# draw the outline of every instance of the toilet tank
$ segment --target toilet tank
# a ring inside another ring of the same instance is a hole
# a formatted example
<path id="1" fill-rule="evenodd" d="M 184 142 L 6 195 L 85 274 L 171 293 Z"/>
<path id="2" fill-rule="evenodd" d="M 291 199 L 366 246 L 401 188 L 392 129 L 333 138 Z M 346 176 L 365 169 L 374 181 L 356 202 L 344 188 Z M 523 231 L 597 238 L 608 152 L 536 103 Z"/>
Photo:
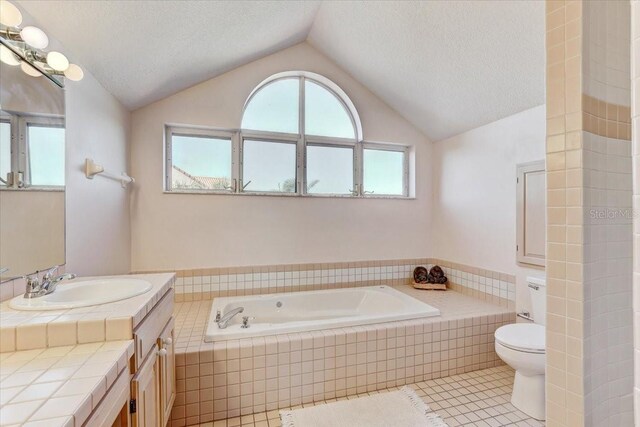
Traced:
<path id="1" fill-rule="evenodd" d="M 532 306 L 532 310 L 531 314 L 533 321 L 537 324 L 545 325 L 546 321 L 546 281 L 544 278 L 532 277 L 527 277 L 527 282 Z"/>

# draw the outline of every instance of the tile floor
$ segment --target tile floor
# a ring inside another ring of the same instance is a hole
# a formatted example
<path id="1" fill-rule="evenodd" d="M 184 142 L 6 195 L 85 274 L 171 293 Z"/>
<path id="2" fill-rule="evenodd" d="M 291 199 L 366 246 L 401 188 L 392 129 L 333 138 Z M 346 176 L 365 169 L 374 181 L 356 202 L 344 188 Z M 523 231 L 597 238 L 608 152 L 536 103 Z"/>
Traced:
<path id="1" fill-rule="evenodd" d="M 450 427 L 467 426 L 490 427 L 504 426 L 541 427 L 544 423 L 533 419 L 518 410 L 510 404 L 510 395 L 512 390 L 514 373 L 512 369 L 507 366 L 502 366 L 423 382 L 411 385 L 430 407 L 434 411 L 440 415 Z M 280 427 L 279 410 L 275 410 L 209 423 L 202 424 L 198 427 Z M 302 406 L 311 406 L 315 404 L 322 404 L 326 402 L 317 402 L 313 404 Z M 366 394 L 383 393 L 387 391 L 378 391 Z M 350 400 L 359 396 L 349 396 Z M 337 400 L 327 400 L 326 403 Z"/>

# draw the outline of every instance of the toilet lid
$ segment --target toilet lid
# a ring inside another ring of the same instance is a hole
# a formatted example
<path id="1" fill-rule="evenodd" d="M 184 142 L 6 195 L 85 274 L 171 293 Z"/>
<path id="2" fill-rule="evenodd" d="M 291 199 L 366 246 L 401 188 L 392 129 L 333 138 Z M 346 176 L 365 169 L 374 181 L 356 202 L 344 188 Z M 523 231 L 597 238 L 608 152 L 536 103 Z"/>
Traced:
<path id="1" fill-rule="evenodd" d="M 497 329 L 495 333 L 495 337 L 496 341 L 506 347 L 519 351 L 534 353 L 545 353 L 545 327 L 537 324 L 528 324 L 520 323 L 518 324 L 511 324 L 503 326 Z"/>

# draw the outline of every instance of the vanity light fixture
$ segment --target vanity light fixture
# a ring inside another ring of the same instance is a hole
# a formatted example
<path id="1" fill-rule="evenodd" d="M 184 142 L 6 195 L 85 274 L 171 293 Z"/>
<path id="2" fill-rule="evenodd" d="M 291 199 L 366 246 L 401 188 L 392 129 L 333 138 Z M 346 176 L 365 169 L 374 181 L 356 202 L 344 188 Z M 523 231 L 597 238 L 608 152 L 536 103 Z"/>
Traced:
<path id="1" fill-rule="evenodd" d="M 68 68 L 70 64 L 67 58 L 61 52 L 52 51 L 47 54 L 46 59 L 47 64 L 52 68 L 57 71 L 64 72 Z"/>
<path id="2" fill-rule="evenodd" d="M 65 77 L 73 81 L 81 81 L 84 75 L 83 71 L 78 65 L 74 64 L 70 64 L 69 66 L 64 72 Z"/>
<path id="3" fill-rule="evenodd" d="M 42 73 L 38 71 L 38 70 L 28 63 L 24 61 L 22 61 L 20 65 L 21 70 L 26 74 L 32 77 L 39 77 L 43 74 Z"/>
<path id="4" fill-rule="evenodd" d="M 38 77 L 44 74 L 59 85 L 64 85 L 52 76 L 62 76 L 73 81 L 83 80 L 84 72 L 77 64 L 71 64 L 65 55 L 57 51 L 45 52 L 44 50 L 49 44 L 49 38 L 40 28 L 33 26 L 19 27 L 22 23 L 22 15 L 19 9 L 7 0 L 0 0 L 0 61 L 8 65 L 14 66 L 21 65 L 21 69 L 27 74 L 34 77 Z"/>
<path id="5" fill-rule="evenodd" d="M 40 29 L 36 27 L 32 26 L 25 26 L 20 32 L 21 37 L 25 43 L 33 48 L 38 49 L 43 49 L 47 47 L 49 43 L 49 40 L 46 34 Z"/>
<path id="6" fill-rule="evenodd" d="M 22 22 L 22 14 L 16 6 L 9 2 L 5 0 L 0 0 L 0 24 L 4 25 L 8 27 L 18 27 Z"/>
<path id="7" fill-rule="evenodd" d="M 15 66 L 20 65 L 21 62 L 17 57 L 10 49 L 3 45 L 0 45 L 0 61 L 1 61 L 6 64 L 11 66 Z"/>

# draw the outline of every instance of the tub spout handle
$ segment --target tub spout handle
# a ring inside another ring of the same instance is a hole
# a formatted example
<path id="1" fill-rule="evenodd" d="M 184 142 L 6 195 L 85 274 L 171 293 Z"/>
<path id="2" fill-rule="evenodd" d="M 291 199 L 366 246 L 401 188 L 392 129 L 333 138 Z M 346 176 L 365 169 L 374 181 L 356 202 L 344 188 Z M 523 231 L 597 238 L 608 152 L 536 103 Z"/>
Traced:
<path id="1" fill-rule="evenodd" d="M 245 329 L 250 327 L 249 322 L 249 316 L 243 316 L 243 320 L 242 323 L 241 328 Z"/>
<path id="2" fill-rule="evenodd" d="M 232 318 L 238 314 L 242 313 L 244 311 L 244 307 L 238 307 L 224 314 L 218 322 L 218 327 L 221 329 L 225 329 L 228 325 Z"/>

